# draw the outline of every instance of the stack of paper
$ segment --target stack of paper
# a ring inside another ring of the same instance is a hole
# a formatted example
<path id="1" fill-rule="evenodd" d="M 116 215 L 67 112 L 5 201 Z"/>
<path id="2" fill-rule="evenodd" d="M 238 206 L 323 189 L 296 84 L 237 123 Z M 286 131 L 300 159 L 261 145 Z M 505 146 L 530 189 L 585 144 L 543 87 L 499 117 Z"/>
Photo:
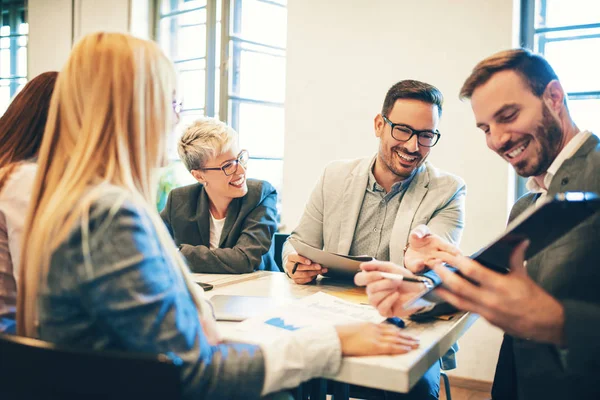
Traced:
<path id="1" fill-rule="evenodd" d="M 290 302 L 284 306 L 278 307 L 265 313 L 228 327 L 222 333 L 227 339 L 249 341 L 259 343 L 265 343 L 275 340 L 281 335 L 287 334 L 291 331 L 320 326 L 330 326 L 349 323 L 368 322 L 379 323 L 385 320 L 373 307 L 361 304 L 355 304 L 330 295 L 323 292 L 319 292 L 310 296 Z"/>

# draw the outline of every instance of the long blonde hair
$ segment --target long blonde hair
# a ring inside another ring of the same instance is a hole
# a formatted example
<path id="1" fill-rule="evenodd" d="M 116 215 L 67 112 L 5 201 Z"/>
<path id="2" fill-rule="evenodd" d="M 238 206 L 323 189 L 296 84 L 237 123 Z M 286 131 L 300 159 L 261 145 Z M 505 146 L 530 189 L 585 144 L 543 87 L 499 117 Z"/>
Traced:
<path id="1" fill-rule="evenodd" d="M 52 100 L 38 162 L 39 171 L 34 184 L 32 199 L 25 227 L 20 273 L 17 308 L 18 334 L 37 337 L 37 308 L 39 288 L 46 281 L 51 254 L 66 238 L 77 222 L 86 220 L 91 204 L 102 194 L 98 187 L 105 183 L 118 187 L 148 213 L 158 234 L 161 245 L 173 263 L 180 267 L 198 307 L 200 301 L 183 260 L 178 256 L 174 245 L 154 207 L 154 171 L 166 158 L 166 136 L 172 128 L 172 98 L 176 85 L 174 67 L 155 43 L 119 33 L 94 33 L 86 36 L 74 47 L 66 64 L 60 73 Z"/>

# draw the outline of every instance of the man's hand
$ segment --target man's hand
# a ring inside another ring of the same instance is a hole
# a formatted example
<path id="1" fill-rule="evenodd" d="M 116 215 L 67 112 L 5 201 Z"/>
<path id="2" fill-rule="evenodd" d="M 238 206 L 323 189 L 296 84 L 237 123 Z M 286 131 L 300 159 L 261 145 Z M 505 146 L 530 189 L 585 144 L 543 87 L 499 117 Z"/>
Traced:
<path id="1" fill-rule="evenodd" d="M 404 309 L 403 306 L 406 302 L 414 298 L 425 289 L 425 285 L 421 283 L 407 282 L 400 280 L 394 280 L 382 277 L 382 272 L 392 273 L 407 277 L 415 277 L 412 273 L 406 269 L 390 262 L 373 261 L 361 264 L 362 271 L 355 275 L 354 281 L 357 286 L 366 286 L 366 291 L 369 299 L 369 303 L 375 307 L 381 315 L 387 317 L 398 316 L 402 317 L 416 312 L 419 308 Z"/>
<path id="2" fill-rule="evenodd" d="M 305 284 L 313 281 L 319 274 L 323 274 L 327 272 L 327 269 L 322 267 L 320 264 L 314 263 L 310 260 L 295 253 L 288 255 L 287 263 L 285 264 L 285 268 L 289 277 L 297 284 Z"/>
<path id="3" fill-rule="evenodd" d="M 425 270 L 428 262 L 435 258 L 439 259 L 441 253 L 448 253 L 454 255 L 462 254 L 459 249 L 446 241 L 441 237 L 430 232 L 429 228 L 425 225 L 419 225 L 411 231 L 409 238 L 408 247 L 404 256 L 404 266 L 414 273 L 419 273 Z"/>
<path id="4" fill-rule="evenodd" d="M 564 323 L 564 310 L 561 304 L 541 288 L 527 275 L 524 264 L 524 257 L 529 241 L 525 241 L 517 246 L 511 255 L 509 274 L 500 274 L 466 257 L 453 255 L 446 253 L 441 255 L 440 260 L 458 268 L 463 276 L 481 284 L 477 286 L 449 270 L 440 261 L 430 264 L 444 282 L 444 288 L 438 288 L 436 294 L 459 309 L 475 312 L 513 336 L 529 339 L 539 342 L 565 346 Z"/>

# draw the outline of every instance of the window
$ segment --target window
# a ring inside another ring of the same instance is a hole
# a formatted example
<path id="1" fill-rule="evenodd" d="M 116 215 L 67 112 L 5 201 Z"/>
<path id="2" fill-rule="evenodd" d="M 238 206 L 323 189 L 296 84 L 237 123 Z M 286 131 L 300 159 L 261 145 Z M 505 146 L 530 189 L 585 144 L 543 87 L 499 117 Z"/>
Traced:
<path id="1" fill-rule="evenodd" d="M 28 27 L 26 13 L 26 2 L 23 0 L 19 1 L 13 0 L 0 0 L 0 14 L 1 18 L 0 35 L 0 115 L 4 113 L 12 98 L 27 82 L 27 55 Z"/>
<path id="2" fill-rule="evenodd" d="M 248 176 L 268 181 L 280 190 L 282 184 L 284 117 L 285 68 L 287 21 L 286 0 L 159 0 L 157 6 L 157 40 L 176 65 L 179 76 L 179 93 L 183 101 L 180 130 L 200 116 L 215 116 L 231 125 L 239 134 L 241 147 L 249 150 L 250 156 Z M 176 163 L 181 185 L 193 181 L 180 163 Z M 171 158 L 176 161 L 177 157 L 174 140 L 170 147 Z"/>
<path id="3" fill-rule="evenodd" d="M 572 117 L 581 130 L 590 130 L 596 134 L 600 134 L 600 119 L 597 114 L 600 109 L 600 75 L 598 71 L 598 59 L 600 52 L 600 0 L 529 0 L 522 3 L 522 24 L 521 41 L 524 46 L 544 55 L 553 67 L 568 95 L 568 105 Z M 525 179 L 519 178 L 517 184 L 517 196 L 525 194 Z"/>

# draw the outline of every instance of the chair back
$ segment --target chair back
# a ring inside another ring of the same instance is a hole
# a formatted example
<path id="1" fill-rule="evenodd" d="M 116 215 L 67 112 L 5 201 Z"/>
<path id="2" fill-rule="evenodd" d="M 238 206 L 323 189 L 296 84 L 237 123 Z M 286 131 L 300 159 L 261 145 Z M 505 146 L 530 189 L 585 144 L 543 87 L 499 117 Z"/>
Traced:
<path id="1" fill-rule="evenodd" d="M 282 252 L 283 246 L 285 242 L 289 236 L 289 234 L 279 233 L 275 233 L 274 238 L 274 253 L 275 251 L 274 257 L 276 264 L 280 270 L 280 271 L 284 272 L 284 268 L 282 262 Z"/>
<path id="2" fill-rule="evenodd" d="M 108 399 L 115 400 L 147 399 L 168 400 L 181 398 L 180 375 L 180 364 L 163 355 L 134 354 L 122 352 L 81 350 L 63 347 L 39 340 L 9 335 L 0 334 L 0 396 L 3 400 L 40 399 L 78 400 L 85 399 Z"/>

